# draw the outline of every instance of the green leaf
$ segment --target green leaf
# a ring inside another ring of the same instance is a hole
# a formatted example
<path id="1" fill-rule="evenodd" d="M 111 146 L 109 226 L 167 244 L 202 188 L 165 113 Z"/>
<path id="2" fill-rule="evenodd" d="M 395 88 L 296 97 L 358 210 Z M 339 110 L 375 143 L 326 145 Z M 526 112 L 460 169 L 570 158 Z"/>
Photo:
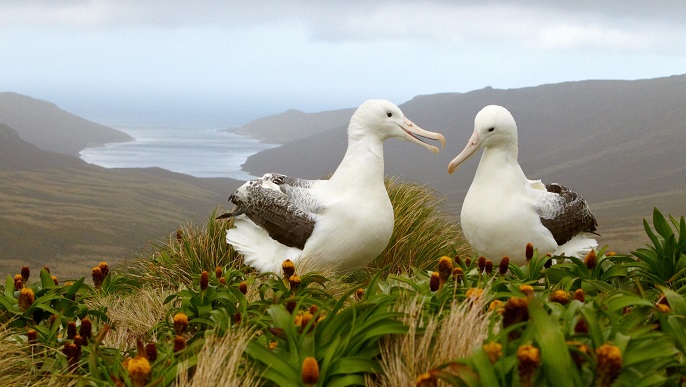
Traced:
<path id="1" fill-rule="evenodd" d="M 669 237 L 674 235 L 673 231 L 669 224 L 665 218 L 655 206 L 653 213 L 653 223 L 656 231 L 665 239 Z"/>
<path id="2" fill-rule="evenodd" d="M 40 272 L 41 284 L 42 288 L 45 289 L 52 288 L 56 287 L 51 275 L 45 268 L 42 268 Z"/>
<path id="3" fill-rule="evenodd" d="M 64 296 L 65 298 L 70 299 L 74 298 L 74 297 L 84 282 L 85 277 L 81 277 L 80 279 L 76 281 L 71 285 L 67 291 Z"/>
<path id="4" fill-rule="evenodd" d="M 331 380 L 326 383 L 326 387 L 335 387 L 358 386 L 365 386 L 365 379 L 362 375 L 354 374 L 352 375 L 347 375 L 342 377 L 338 377 Z"/>
<path id="5" fill-rule="evenodd" d="M 340 358 L 333 362 L 327 372 L 327 375 L 349 374 L 362 373 L 370 373 L 376 371 L 376 362 L 372 360 L 350 357 L 346 358 Z"/>
<path id="6" fill-rule="evenodd" d="M 14 281 L 12 276 L 8 274 L 5 285 L 4 289 L 4 293 L 5 297 L 14 299 Z"/>
<path id="7" fill-rule="evenodd" d="M 556 322 L 548 315 L 540 302 L 533 298 L 530 298 L 529 307 L 530 322 L 534 330 L 534 335 L 540 347 L 542 360 L 545 371 L 545 375 L 551 378 L 549 382 L 557 386 L 573 386 L 582 384 L 578 373 L 571 371 L 576 369 L 569 353 L 565 339 Z"/>
<path id="8" fill-rule="evenodd" d="M 491 363 L 490 359 L 483 348 L 483 346 L 479 346 L 479 347 L 475 349 L 472 355 L 472 358 L 475 370 L 478 374 L 480 379 L 483 386 L 495 386 L 499 385 L 498 379 L 495 370 L 495 366 Z"/>
<path id="9" fill-rule="evenodd" d="M 669 304 L 670 308 L 675 314 L 683 316 L 686 315 L 686 298 L 666 287 L 657 285 L 657 288 L 661 290 L 664 294 Z"/>
<path id="10" fill-rule="evenodd" d="M 252 339 L 246 347 L 245 352 L 255 360 L 263 364 L 265 369 L 262 377 L 263 377 L 281 386 L 291 386 L 296 387 L 300 385 L 295 381 L 301 381 L 301 376 L 299 370 L 294 369 L 285 361 L 274 353 Z"/>

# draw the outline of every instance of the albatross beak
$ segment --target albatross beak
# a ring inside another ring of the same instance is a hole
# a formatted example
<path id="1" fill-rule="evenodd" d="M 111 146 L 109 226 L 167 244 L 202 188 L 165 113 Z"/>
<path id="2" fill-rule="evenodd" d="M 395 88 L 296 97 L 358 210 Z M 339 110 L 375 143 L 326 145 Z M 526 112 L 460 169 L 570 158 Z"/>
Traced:
<path id="1" fill-rule="evenodd" d="M 478 132 L 475 130 L 470 138 L 468 143 L 461 153 L 452 160 L 449 164 L 448 168 L 448 172 L 451 174 L 464 162 L 467 160 L 479 149 L 481 144 Z"/>
<path id="2" fill-rule="evenodd" d="M 404 133 L 403 139 L 418 144 L 425 148 L 434 153 L 438 153 L 439 149 L 432 145 L 427 144 L 419 138 L 417 136 L 440 141 L 442 149 L 445 145 L 445 139 L 442 134 L 428 131 L 421 128 L 405 117 L 404 118 L 404 122 L 400 127 L 403 129 Z"/>

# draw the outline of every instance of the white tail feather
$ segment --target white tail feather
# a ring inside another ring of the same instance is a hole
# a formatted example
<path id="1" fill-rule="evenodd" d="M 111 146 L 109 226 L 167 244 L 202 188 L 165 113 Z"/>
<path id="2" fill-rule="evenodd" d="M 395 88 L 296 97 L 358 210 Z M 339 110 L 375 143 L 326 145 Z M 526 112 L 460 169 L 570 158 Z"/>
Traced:
<path id="1" fill-rule="evenodd" d="M 259 227 L 247 217 L 240 216 L 234 219 L 234 228 L 227 230 L 226 238 L 227 242 L 233 246 L 236 251 L 244 256 L 245 263 L 255 268 L 262 273 L 267 272 L 273 272 L 280 273 L 281 267 L 284 260 L 288 259 L 296 261 L 302 250 L 285 246 L 272 239 L 265 230 Z"/>
<path id="2" fill-rule="evenodd" d="M 561 255 L 564 253 L 565 256 L 583 257 L 589 252 L 593 249 L 597 249 L 598 244 L 595 239 L 589 238 L 582 234 L 578 234 L 569 241 L 562 245 L 558 247 L 554 254 L 555 255 Z"/>

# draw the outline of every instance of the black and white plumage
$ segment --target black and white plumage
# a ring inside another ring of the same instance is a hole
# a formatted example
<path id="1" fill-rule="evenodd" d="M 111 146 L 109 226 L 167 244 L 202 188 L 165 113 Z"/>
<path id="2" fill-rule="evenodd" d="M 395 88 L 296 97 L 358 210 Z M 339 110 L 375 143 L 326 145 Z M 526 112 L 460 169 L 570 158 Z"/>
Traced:
<path id="1" fill-rule="evenodd" d="M 424 130 L 407 119 L 396 105 L 384 100 L 370 100 L 363 103 L 354 113 L 348 127 L 348 148 L 342 161 L 329 180 L 308 180 L 288 177 L 280 174 L 268 173 L 258 179 L 248 181 L 228 198 L 237 208 L 221 217 L 234 217 L 234 228 L 227 230 L 227 242 L 243 255 L 246 263 L 262 272 L 277 271 L 285 259 L 295 261 L 310 256 L 317 266 L 333 268 L 343 272 L 364 266 L 384 250 L 391 236 L 394 220 L 393 209 L 384 184 L 383 141 L 394 136 L 417 144 L 437 154 L 438 148 L 423 142 L 417 136 L 438 140 L 444 145 L 446 139 L 440 134 Z"/>
<path id="2" fill-rule="evenodd" d="M 514 119 L 508 110 L 499 106 L 491 105 L 485 107 L 476 115 L 474 131 L 466 147 L 449 165 L 447 170 L 451 173 L 480 149 L 485 148 L 474 178 L 465 198 L 461 212 L 461 222 L 464 235 L 472 247 L 480 254 L 493 259 L 498 259 L 507 256 L 514 262 L 520 264 L 525 261 L 525 247 L 530 241 L 539 252 L 578 256 L 598 246 L 594 239 L 586 238 L 584 234 L 596 231 L 597 222 L 585 201 L 581 196 L 558 184 L 544 184 L 539 180 L 528 180 L 518 163 L 517 127 Z"/>

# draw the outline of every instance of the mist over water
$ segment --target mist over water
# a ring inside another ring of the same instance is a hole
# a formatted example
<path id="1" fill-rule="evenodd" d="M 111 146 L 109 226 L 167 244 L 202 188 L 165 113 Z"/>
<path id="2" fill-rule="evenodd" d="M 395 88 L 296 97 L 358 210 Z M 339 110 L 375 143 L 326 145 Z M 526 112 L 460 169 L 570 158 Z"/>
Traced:
<path id="1" fill-rule="evenodd" d="M 80 157 L 86 162 L 108 168 L 134 168 L 157 167 L 198 177 L 227 177 L 239 180 L 248 180 L 254 177 L 240 168 L 250 155 L 279 145 L 261 143 L 256 139 L 227 131 L 223 129 L 205 128 L 138 127 L 134 128 L 116 128 L 134 137 L 134 142 L 112 143 L 101 146 L 86 148 L 80 152 Z"/>

